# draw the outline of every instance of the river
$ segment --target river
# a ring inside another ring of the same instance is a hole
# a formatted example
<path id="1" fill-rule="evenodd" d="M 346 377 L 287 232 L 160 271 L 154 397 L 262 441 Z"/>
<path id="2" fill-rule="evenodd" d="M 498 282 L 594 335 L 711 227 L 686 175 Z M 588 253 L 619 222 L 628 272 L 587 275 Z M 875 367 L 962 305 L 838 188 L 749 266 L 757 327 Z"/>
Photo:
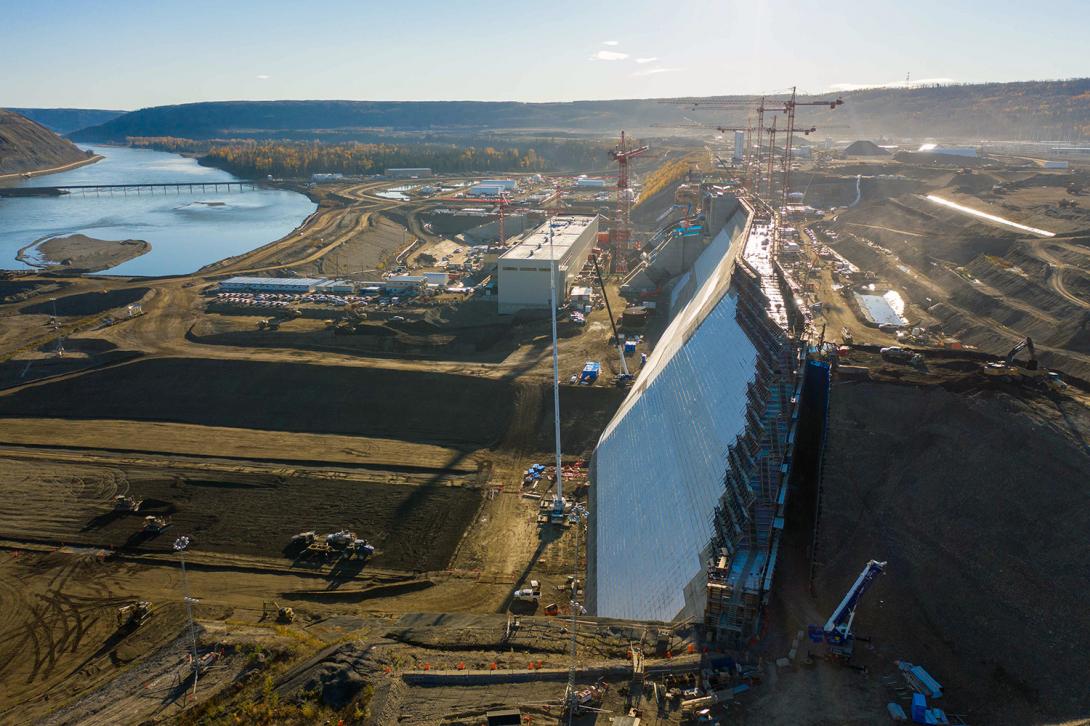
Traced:
<path id="1" fill-rule="evenodd" d="M 317 208 L 306 196 L 294 192 L 266 189 L 236 191 L 169 191 L 86 194 L 78 192 L 58 197 L 0 198 L 0 269 L 27 269 L 15 256 L 19 249 L 39 239 L 76 233 L 107 240 L 140 239 L 151 243 L 150 252 L 103 272 L 112 275 L 155 276 L 191 273 L 210 263 L 257 248 L 289 233 Z M 81 146 L 105 157 L 99 162 L 65 172 L 25 180 L 19 186 L 55 186 L 67 184 L 111 184 L 236 181 L 236 177 L 224 171 L 199 165 L 195 160 L 171 153 L 120 147 Z"/>

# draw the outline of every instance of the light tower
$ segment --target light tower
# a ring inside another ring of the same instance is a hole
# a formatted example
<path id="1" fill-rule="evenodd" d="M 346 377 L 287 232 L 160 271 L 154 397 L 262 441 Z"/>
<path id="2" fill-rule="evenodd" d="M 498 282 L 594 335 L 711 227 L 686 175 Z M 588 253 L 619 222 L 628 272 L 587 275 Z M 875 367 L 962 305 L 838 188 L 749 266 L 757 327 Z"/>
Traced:
<path id="1" fill-rule="evenodd" d="M 557 322 L 557 298 L 556 279 L 559 266 L 555 256 L 553 244 L 555 220 L 551 218 L 548 222 L 548 233 L 550 264 L 550 310 L 552 346 L 553 373 L 555 471 L 556 487 L 552 511 L 550 517 L 553 522 L 562 522 L 565 515 L 565 502 L 563 496 L 560 414 L 559 368 Z"/>
<path id="2" fill-rule="evenodd" d="M 631 247 L 631 231 L 630 214 L 632 198 L 629 183 L 629 160 L 644 154 L 650 149 L 646 145 L 632 149 L 628 149 L 624 130 L 622 132 L 619 146 L 610 152 L 611 158 L 618 163 L 617 204 L 613 223 L 609 232 L 609 240 L 613 258 L 620 264 L 625 258 L 624 253 Z"/>

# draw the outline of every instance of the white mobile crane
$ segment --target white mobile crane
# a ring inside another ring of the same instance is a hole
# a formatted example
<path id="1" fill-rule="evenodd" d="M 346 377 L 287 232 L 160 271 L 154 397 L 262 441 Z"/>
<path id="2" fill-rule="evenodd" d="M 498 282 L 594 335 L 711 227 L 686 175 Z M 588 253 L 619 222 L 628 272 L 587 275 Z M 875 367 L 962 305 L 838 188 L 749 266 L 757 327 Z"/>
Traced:
<path id="1" fill-rule="evenodd" d="M 865 566 L 848 592 L 823 626 L 811 625 L 808 629 L 808 634 L 811 640 L 816 643 L 824 642 L 828 645 L 830 654 L 845 661 L 851 657 L 855 638 L 852 628 L 856 609 L 862 596 L 884 570 L 887 563 L 870 560 Z"/>

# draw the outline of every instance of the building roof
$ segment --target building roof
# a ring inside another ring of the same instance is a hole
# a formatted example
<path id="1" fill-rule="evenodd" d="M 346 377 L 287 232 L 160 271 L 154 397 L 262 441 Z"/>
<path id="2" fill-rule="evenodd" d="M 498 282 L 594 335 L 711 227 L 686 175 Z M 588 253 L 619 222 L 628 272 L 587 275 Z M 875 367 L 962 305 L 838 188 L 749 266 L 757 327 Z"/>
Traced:
<path id="1" fill-rule="evenodd" d="M 596 216 L 583 216 L 567 215 L 558 217 L 541 225 L 528 234 L 501 256 L 502 260 L 516 260 L 537 259 L 541 260 L 562 259 L 586 229 L 596 220 Z M 550 227 L 552 234 L 552 242 L 550 246 Z"/>
<path id="2" fill-rule="evenodd" d="M 233 277 L 223 281 L 221 284 L 252 285 L 268 285 L 272 284 L 286 286 L 311 287 L 328 281 L 323 278 L 283 278 L 261 277 L 242 277 Z"/>

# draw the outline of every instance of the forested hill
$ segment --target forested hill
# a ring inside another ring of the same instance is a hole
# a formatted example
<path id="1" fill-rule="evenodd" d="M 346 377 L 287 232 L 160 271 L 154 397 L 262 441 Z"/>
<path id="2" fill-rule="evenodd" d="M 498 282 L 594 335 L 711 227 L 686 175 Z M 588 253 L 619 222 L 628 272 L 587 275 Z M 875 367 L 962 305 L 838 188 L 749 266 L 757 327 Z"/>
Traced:
<path id="1" fill-rule="evenodd" d="M 88 155 L 70 142 L 38 124 L 18 114 L 0 109 L 0 174 L 30 172 L 59 166 L 86 159 Z"/>
<path id="2" fill-rule="evenodd" d="M 610 133 L 681 121 L 686 117 L 705 120 L 710 124 L 746 125 L 748 112 L 695 110 L 686 106 L 650 99 L 552 103 L 480 102 L 375 102 L 331 101 L 209 102 L 141 109 L 70 135 L 80 141 L 123 141 L 130 137 L 227 138 L 325 138 L 341 140 L 382 130 L 469 132 L 489 130 L 568 130 Z M 842 94 L 846 104 L 834 111 L 815 107 L 800 109 L 800 122 L 837 128 L 830 135 L 933 137 L 975 139 L 982 138 L 1076 140 L 1090 138 L 1090 79 L 940 86 L 906 89 L 866 89 Z M 820 94 L 802 100 L 833 98 L 837 94 Z"/>
<path id="3" fill-rule="evenodd" d="M 105 123 L 122 115 L 127 112 L 119 110 L 86 109 L 74 108 L 11 108 L 8 109 L 34 121 L 59 134 L 66 134 L 84 128 Z"/>

